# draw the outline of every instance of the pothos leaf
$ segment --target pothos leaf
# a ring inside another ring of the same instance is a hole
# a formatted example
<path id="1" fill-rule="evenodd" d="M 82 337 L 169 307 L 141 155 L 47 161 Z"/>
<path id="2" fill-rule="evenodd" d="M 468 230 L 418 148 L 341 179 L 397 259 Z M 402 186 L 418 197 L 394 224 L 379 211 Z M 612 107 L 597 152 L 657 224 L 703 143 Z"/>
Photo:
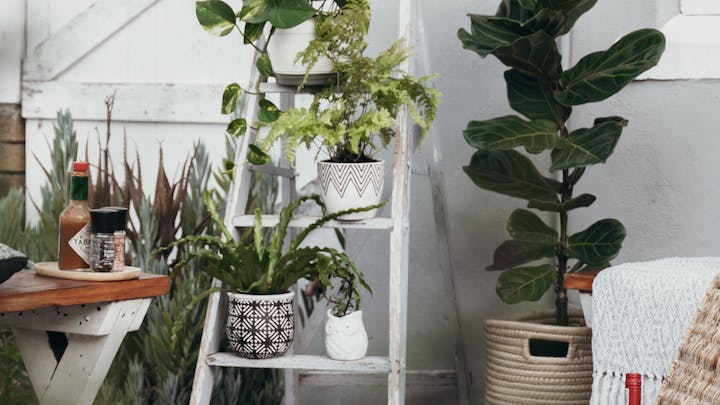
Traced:
<path id="1" fill-rule="evenodd" d="M 245 92 L 240 85 L 236 83 L 230 83 L 225 89 L 223 93 L 221 110 L 222 114 L 229 114 L 233 112 L 236 108 L 238 98 Z"/>
<path id="2" fill-rule="evenodd" d="M 270 101 L 266 99 L 261 99 L 259 102 L 258 118 L 260 122 L 267 123 L 271 123 L 277 120 L 280 116 L 281 112 L 277 106 L 276 106 Z"/>
<path id="3" fill-rule="evenodd" d="M 266 23 L 265 22 L 261 23 L 245 23 L 243 34 L 244 38 L 244 43 L 248 44 L 258 39 L 262 34 L 264 30 Z"/>
<path id="4" fill-rule="evenodd" d="M 236 18 L 235 14 L 231 7 L 221 0 L 209 0 L 205 1 L 200 1 L 196 2 L 196 17 L 203 28 L 210 34 L 218 36 L 224 36 L 230 33 L 235 26 Z"/>
<path id="5" fill-rule="evenodd" d="M 244 134 L 247 128 L 247 121 L 243 118 L 238 118 L 231 121 L 228 125 L 226 131 L 229 134 L 234 137 L 240 136 Z"/>
<path id="6" fill-rule="evenodd" d="M 258 147 L 253 144 L 249 144 L 249 150 L 247 156 L 248 161 L 253 164 L 257 165 L 261 165 L 265 164 L 270 160 L 270 156 L 268 155 Z"/>
<path id="7" fill-rule="evenodd" d="M 274 76 L 275 74 L 272 66 L 271 61 L 267 52 L 263 52 L 256 62 L 256 66 L 261 74 L 265 76 Z"/>

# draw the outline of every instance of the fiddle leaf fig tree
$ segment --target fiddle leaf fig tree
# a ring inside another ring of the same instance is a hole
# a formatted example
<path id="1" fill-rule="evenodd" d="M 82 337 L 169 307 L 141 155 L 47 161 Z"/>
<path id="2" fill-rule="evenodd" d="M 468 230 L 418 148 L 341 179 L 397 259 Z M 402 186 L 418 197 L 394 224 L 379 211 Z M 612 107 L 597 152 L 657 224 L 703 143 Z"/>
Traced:
<path id="1" fill-rule="evenodd" d="M 477 150 L 464 170 L 473 182 L 481 188 L 528 201 L 527 208 L 554 214 L 559 220 L 559 232 L 548 225 L 533 211 L 520 208 L 511 214 L 507 226 L 510 237 L 495 250 L 493 262 L 487 269 L 503 271 L 498 280 L 496 291 L 503 302 L 537 301 L 551 286 L 555 288 L 558 325 L 568 325 L 566 292 L 563 286 L 564 274 L 591 267 L 604 267 L 618 254 L 626 234 L 624 226 L 616 219 L 601 219 L 577 234 L 568 235 L 568 217 L 571 210 L 590 206 L 597 198 L 591 194 L 574 195 L 574 188 L 589 166 L 606 162 L 614 150 L 627 121 L 617 116 L 597 118 L 590 128 L 569 129 L 567 124 L 574 106 L 603 100 L 618 92 L 640 74 L 657 64 L 665 47 L 664 35 L 653 29 L 641 29 L 627 34 L 606 50 L 592 53 L 582 58 L 571 68 L 564 70 L 556 43 L 558 37 L 568 33 L 579 17 L 593 7 L 597 0 L 503 0 L 495 15 L 470 15 L 471 30 L 459 29 L 458 36 L 464 47 L 484 57 L 492 54 L 509 68 L 504 74 L 509 104 L 519 114 L 468 123 L 464 136 L 469 145 Z M 549 151 L 550 175 L 543 175 L 525 154 L 537 154 Z M 556 265 L 531 263 L 553 258 L 557 261 Z"/>

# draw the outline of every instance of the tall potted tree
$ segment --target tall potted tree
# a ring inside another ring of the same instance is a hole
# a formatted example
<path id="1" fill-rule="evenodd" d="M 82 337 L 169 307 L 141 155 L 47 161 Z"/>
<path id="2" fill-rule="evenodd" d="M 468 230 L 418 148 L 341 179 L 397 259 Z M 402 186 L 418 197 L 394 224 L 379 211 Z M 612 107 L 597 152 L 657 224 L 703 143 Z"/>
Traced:
<path id="1" fill-rule="evenodd" d="M 496 249 L 493 262 L 487 270 L 502 271 L 495 290 L 504 302 L 536 301 L 553 286 L 556 294 L 556 311 L 552 317 L 520 317 L 524 322 L 489 320 L 486 325 L 486 343 L 488 351 L 486 403 L 585 403 L 589 400 L 592 368 L 589 329 L 572 325 L 582 321 L 569 316 L 563 280 L 565 274 L 589 267 L 606 266 L 618 254 L 625 236 L 625 227 L 616 219 L 601 219 L 579 233 L 568 235 L 569 211 L 592 205 L 597 198 L 591 194 L 574 195 L 574 188 L 589 166 L 605 162 L 612 153 L 627 120 L 616 116 L 597 118 L 591 127 L 571 130 L 567 125 L 573 106 L 604 100 L 619 91 L 640 74 L 658 63 L 665 46 L 664 36 L 655 29 L 641 29 L 624 36 L 608 49 L 587 55 L 564 71 L 555 39 L 568 33 L 579 17 L 593 7 L 597 0 L 503 0 L 495 15 L 470 15 L 471 30 L 459 29 L 458 36 L 464 47 L 482 56 L 493 55 L 510 68 L 504 74 L 510 107 L 523 116 L 509 115 L 482 121 L 471 121 L 463 133 L 468 144 L 477 150 L 464 170 L 473 182 L 481 188 L 528 201 L 528 208 L 552 214 L 559 225 L 559 231 L 548 225 L 533 210 L 515 209 L 508 221 L 509 238 Z M 515 149 L 522 148 L 531 155 L 549 151 L 551 177 L 543 176 L 527 156 Z M 542 325 L 553 320 L 556 325 Z"/>

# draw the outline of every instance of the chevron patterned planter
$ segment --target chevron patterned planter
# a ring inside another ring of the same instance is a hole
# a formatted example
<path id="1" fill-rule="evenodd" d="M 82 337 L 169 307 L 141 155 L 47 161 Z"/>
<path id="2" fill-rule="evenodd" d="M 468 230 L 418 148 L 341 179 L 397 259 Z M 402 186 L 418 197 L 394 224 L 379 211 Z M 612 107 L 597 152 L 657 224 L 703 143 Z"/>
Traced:
<path id="1" fill-rule="evenodd" d="M 289 348 L 293 340 L 295 325 L 293 305 L 294 292 L 290 291 L 284 294 L 266 295 L 256 295 L 228 293 L 228 316 L 226 330 L 230 350 L 237 352 L 239 356 L 252 359 L 265 359 L 283 355 Z"/>
<path id="2" fill-rule="evenodd" d="M 374 162 L 360 163 L 336 163 L 324 161 L 318 163 L 318 176 L 325 204 L 329 213 L 355 208 L 370 206 L 380 203 L 382 196 L 384 184 L 384 160 Z M 376 216 L 377 208 L 369 211 L 342 216 L 341 220 L 359 220 L 372 218 Z"/>

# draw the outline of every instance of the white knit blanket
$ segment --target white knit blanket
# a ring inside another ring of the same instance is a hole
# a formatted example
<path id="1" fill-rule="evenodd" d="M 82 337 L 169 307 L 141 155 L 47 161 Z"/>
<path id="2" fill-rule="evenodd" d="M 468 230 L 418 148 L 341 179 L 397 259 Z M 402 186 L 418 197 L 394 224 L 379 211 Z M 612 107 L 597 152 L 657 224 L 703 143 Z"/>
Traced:
<path id="1" fill-rule="evenodd" d="M 624 385 L 624 375 L 628 372 L 642 373 L 642 405 L 653 405 L 660 391 L 663 377 L 668 371 L 698 306 L 716 274 L 720 272 L 720 258 L 705 257 L 701 258 L 670 258 L 647 262 L 629 263 L 615 266 L 601 272 L 593 282 L 593 330 L 592 343 L 594 371 L 591 405 L 626 405 L 627 401 Z"/>

